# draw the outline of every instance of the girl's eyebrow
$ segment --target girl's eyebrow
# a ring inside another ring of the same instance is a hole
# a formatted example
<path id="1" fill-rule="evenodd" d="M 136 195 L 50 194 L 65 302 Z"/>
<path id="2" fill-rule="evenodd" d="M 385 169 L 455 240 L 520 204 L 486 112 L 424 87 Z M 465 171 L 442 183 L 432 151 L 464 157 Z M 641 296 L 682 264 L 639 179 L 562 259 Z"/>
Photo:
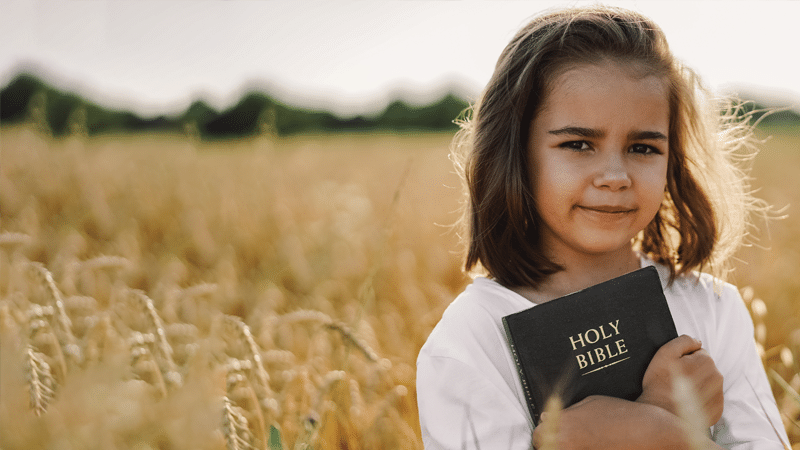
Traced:
<path id="1" fill-rule="evenodd" d="M 548 131 L 548 134 L 557 135 L 557 136 L 564 135 L 568 135 L 579 136 L 589 138 L 601 138 L 605 136 L 605 132 L 600 130 L 589 128 L 580 127 L 572 126 L 568 126 L 559 129 L 553 130 Z"/>
<path id="2" fill-rule="evenodd" d="M 597 139 L 605 137 L 606 131 L 590 128 L 571 126 L 570 126 L 548 131 L 548 134 L 559 136 L 564 135 L 578 136 Z M 666 135 L 658 131 L 637 130 L 629 132 L 628 136 L 628 140 L 650 140 L 667 141 L 668 139 Z"/>
<path id="3" fill-rule="evenodd" d="M 649 140 L 668 141 L 667 136 L 660 132 L 656 131 L 632 131 L 628 136 L 628 140 Z"/>

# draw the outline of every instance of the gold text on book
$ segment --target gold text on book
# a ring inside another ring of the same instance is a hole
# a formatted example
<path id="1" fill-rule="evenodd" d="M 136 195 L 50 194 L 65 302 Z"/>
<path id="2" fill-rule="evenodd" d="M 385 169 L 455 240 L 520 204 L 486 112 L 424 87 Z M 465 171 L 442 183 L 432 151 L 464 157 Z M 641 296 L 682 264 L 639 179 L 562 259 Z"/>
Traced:
<path id="1" fill-rule="evenodd" d="M 620 334 L 619 327 L 619 320 L 614 321 L 569 337 L 573 351 L 580 351 L 575 356 L 580 370 L 605 362 L 606 366 L 611 365 L 611 360 L 623 354 L 628 352 L 624 339 L 618 338 L 608 343 L 604 342 L 616 337 Z M 587 346 L 591 346 L 593 348 L 586 349 Z M 598 347 L 594 345 L 599 343 Z"/>

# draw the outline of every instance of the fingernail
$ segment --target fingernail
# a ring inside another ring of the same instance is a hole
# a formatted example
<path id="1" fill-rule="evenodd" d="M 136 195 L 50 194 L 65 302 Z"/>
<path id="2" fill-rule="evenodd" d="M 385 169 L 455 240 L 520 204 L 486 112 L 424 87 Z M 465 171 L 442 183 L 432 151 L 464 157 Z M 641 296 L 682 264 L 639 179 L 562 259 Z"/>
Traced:
<path id="1" fill-rule="evenodd" d="M 540 416 L 540 422 L 544 422 L 547 418 L 549 415 L 549 413 L 542 413 Z"/>

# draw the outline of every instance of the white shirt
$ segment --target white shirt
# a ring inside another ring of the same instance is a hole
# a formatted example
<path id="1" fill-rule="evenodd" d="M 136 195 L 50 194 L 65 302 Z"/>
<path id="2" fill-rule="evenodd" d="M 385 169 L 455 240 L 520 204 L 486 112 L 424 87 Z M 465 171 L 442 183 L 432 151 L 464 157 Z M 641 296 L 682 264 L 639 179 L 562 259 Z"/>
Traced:
<path id="1" fill-rule="evenodd" d="M 449 306 L 421 349 L 417 362 L 417 391 L 422 438 L 426 449 L 531 449 L 534 426 L 525 401 L 519 376 L 505 336 L 501 317 L 533 307 L 532 302 L 492 280 L 480 277 L 476 279 Z M 641 266 L 654 265 L 658 270 L 678 335 L 686 334 L 700 340 L 713 359 L 723 378 L 724 405 L 722 418 L 712 429 L 712 438 L 717 444 L 729 449 L 784 449 L 780 439 L 789 442 L 753 339 L 753 323 L 736 288 L 704 274 L 680 277 L 667 287 L 669 269 L 643 258 Z"/>

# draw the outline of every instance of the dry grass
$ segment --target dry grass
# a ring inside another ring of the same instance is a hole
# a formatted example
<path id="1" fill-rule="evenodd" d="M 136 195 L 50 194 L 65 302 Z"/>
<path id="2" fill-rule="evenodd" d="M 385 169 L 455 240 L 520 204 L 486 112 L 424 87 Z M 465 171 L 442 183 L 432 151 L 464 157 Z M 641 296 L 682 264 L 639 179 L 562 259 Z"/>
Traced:
<path id="1" fill-rule="evenodd" d="M 447 158 L 449 136 L 328 136 L 196 145 L 184 139 L 159 136 L 48 140 L 23 128 L 4 128 L 0 137 L 0 400 L 0 442 L 3 448 L 275 448 L 420 449 L 414 362 L 419 349 L 446 306 L 468 281 L 459 271 L 455 236 L 443 226 L 456 220 L 458 181 Z M 789 211 L 790 219 L 772 224 L 771 251 L 746 249 L 735 282 L 755 288 L 745 296 L 755 317 L 758 335 L 792 442 L 800 442 L 800 400 L 796 393 L 800 385 L 800 304 L 794 297 L 800 278 L 800 221 Z M 775 138 L 756 167 L 765 198 L 779 206 L 800 200 L 789 170 L 800 164 L 799 137 Z"/>

